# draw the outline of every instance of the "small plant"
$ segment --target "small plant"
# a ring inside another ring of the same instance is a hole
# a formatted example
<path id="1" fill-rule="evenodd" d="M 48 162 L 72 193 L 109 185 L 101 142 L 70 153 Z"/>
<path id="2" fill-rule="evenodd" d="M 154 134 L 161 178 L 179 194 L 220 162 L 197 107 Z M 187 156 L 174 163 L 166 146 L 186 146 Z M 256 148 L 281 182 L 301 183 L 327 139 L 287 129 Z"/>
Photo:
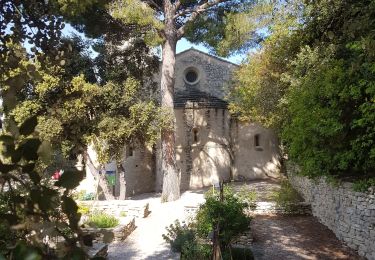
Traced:
<path id="1" fill-rule="evenodd" d="M 212 249 L 211 245 L 199 242 L 197 241 L 199 240 L 192 240 L 194 241 L 189 241 L 185 242 L 182 248 L 181 256 L 181 260 L 192 260 L 190 259 L 198 260 L 202 260 L 211 259 Z"/>
<path id="2" fill-rule="evenodd" d="M 84 190 L 80 190 L 82 191 L 75 192 L 73 195 L 74 200 L 84 201 L 93 200 L 94 200 L 95 196 L 95 194 L 93 193 L 88 193 Z"/>
<path id="3" fill-rule="evenodd" d="M 86 215 L 90 213 L 91 208 L 88 206 L 82 205 L 78 205 L 78 211 L 76 212 L 83 214 L 81 215 Z"/>
<path id="4" fill-rule="evenodd" d="M 127 215 L 126 211 L 121 211 L 120 213 L 120 217 L 126 217 Z"/>
<path id="5" fill-rule="evenodd" d="M 256 208 L 256 203 L 257 195 L 255 190 L 250 190 L 243 186 L 237 194 L 238 198 L 243 202 L 247 204 L 250 208 L 250 209 L 255 210 Z"/>
<path id="6" fill-rule="evenodd" d="M 288 180 L 283 180 L 281 183 L 281 188 L 272 192 L 271 197 L 271 199 L 275 201 L 278 206 L 285 208 L 286 211 L 293 211 L 293 204 L 303 201 L 301 197 L 298 193 L 293 187 Z"/>
<path id="7" fill-rule="evenodd" d="M 334 187 L 338 187 L 340 183 L 340 181 L 337 176 L 329 175 L 325 176 L 325 178 L 326 182 L 330 184 Z"/>
<path id="8" fill-rule="evenodd" d="M 119 220 L 115 217 L 107 214 L 103 212 L 93 212 L 89 217 L 89 219 L 87 223 L 89 226 L 99 228 L 111 228 L 116 226 L 119 224 Z"/>
<path id="9" fill-rule="evenodd" d="M 177 220 L 176 219 L 173 225 L 172 223 L 169 227 L 165 228 L 167 229 L 167 234 L 162 235 L 164 240 L 170 244 L 173 251 L 178 252 L 182 252 L 182 249 L 185 244 L 188 243 L 190 244 L 194 242 L 196 238 L 194 230 L 185 223 L 183 222 L 181 223 Z"/>
<path id="10" fill-rule="evenodd" d="M 359 192 L 364 192 L 368 191 L 369 188 L 373 186 L 375 187 L 375 178 L 370 178 L 368 179 L 358 180 L 353 183 L 352 187 L 354 191 Z"/>
<path id="11" fill-rule="evenodd" d="M 216 225 L 218 224 L 220 228 L 219 238 L 222 250 L 227 250 L 233 238 L 249 228 L 250 218 L 243 212 L 247 206 L 247 204 L 240 201 L 240 200 L 229 187 L 224 187 L 224 198 L 221 202 L 218 194 L 213 196 L 206 196 L 206 203 L 200 206 L 196 217 L 197 233 L 201 238 L 206 238 Z"/>
<path id="12" fill-rule="evenodd" d="M 251 249 L 247 248 L 231 248 L 230 252 L 229 250 L 223 253 L 223 260 L 233 260 L 231 259 L 240 260 L 253 260 L 254 258 Z"/>

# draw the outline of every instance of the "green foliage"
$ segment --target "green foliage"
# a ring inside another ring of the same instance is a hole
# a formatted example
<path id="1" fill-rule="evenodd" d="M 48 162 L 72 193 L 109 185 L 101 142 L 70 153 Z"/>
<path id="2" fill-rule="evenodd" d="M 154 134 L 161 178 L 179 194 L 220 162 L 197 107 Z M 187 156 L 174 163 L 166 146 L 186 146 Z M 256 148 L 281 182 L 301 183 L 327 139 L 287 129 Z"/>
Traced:
<path id="1" fill-rule="evenodd" d="M 88 215 L 90 213 L 91 209 L 89 206 L 82 205 L 78 205 L 78 212 L 83 215 Z"/>
<path id="2" fill-rule="evenodd" d="M 225 252 L 225 254 L 223 254 L 223 259 L 227 259 L 246 260 L 250 260 L 254 259 L 252 252 L 250 248 L 231 248 L 230 252 Z"/>
<path id="3" fill-rule="evenodd" d="M 220 228 L 219 239 L 223 250 L 227 248 L 234 237 L 249 228 L 250 219 L 244 212 L 247 204 L 240 201 L 230 189 L 226 187 L 226 192 L 224 192 L 224 200 L 220 201 L 219 195 L 210 195 L 206 197 L 206 201 L 198 210 L 196 219 L 197 231 L 198 236 L 199 236 L 205 239 L 217 224 Z"/>
<path id="4" fill-rule="evenodd" d="M 181 259 L 184 260 L 196 259 L 197 260 L 203 260 L 210 259 L 212 254 L 212 248 L 209 244 L 201 243 L 200 243 L 196 240 L 192 241 L 187 241 L 183 246 L 181 254 Z"/>
<path id="5" fill-rule="evenodd" d="M 206 202 L 201 205 L 193 222 L 187 224 L 181 223 L 177 220 L 167 228 L 167 233 L 162 236 L 171 246 L 174 251 L 181 252 L 181 259 L 210 259 L 212 253 L 212 249 L 207 240 L 213 229 L 218 224 L 220 229 L 219 238 L 222 251 L 229 257 L 231 256 L 230 244 L 233 238 L 242 232 L 249 228 L 250 218 L 244 213 L 247 203 L 242 203 L 229 186 L 224 186 L 224 200 L 220 202 L 220 197 L 218 192 L 214 190 L 210 190 L 205 194 Z M 249 196 L 247 194 L 246 198 L 254 199 L 253 195 Z M 241 257 L 237 259 L 249 259 Z"/>
<path id="6" fill-rule="evenodd" d="M 72 195 L 75 200 L 83 201 L 94 200 L 95 196 L 95 194 L 93 193 L 87 193 L 87 191 L 86 190 L 82 190 L 78 192 L 74 192 L 73 195 Z"/>
<path id="7" fill-rule="evenodd" d="M 200 260 L 209 259 L 212 253 L 212 247 L 203 240 L 199 240 L 197 236 L 195 227 L 195 223 L 190 223 L 188 226 L 185 222 L 181 223 L 176 219 L 175 223 L 166 228 L 168 233 L 163 235 L 164 240 L 170 244 L 173 251 L 181 253 L 181 259 L 196 259 Z"/>
<path id="8" fill-rule="evenodd" d="M 94 212 L 90 214 L 87 224 L 92 227 L 101 228 L 110 228 L 115 227 L 119 224 L 119 220 L 115 217 L 111 215 L 109 215 L 103 212 Z"/>
<path id="9" fill-rule="evenodd" d="M 120 213 L 120 217 L 126 217 L 127 216 L 127 212 L 125 211 L 121 211 Z"/>
<path id="10" fill-rule="evenodd" d="M 14 255 L 20 257 L 19 259 L 25 259 L 29 257 L 33 259 L 40 259 L 50 254 L 50 245 L 43 242 L 46 237 L 62 236 L 65 240 L 64 248 L 68 243 L 77 254 L 82 254 L 81 250 L 76 248 L 76 244 L 80 239 L 80 230 L 78 224 L 81 215 L 77 211 L 78 208 L 74 200 L 70 198 L 71 191 L 80 183 L 73 178 L 69 182 L 61 181 L 61 189 L 49 182 L 49 176 L 43 176 L 36 168 L 36 164 L 39 159 L 38 153 L 41 147 L 39 139 L 32 137 L 30 129 L 22 125 L 23 131 L 17 130 L 31 137 L 19 136 L 16 138 L 10 135 L 2 135 L 1 139 L 4 146 L 1 152 L 0 173 L 1 184 L 1 189 L 6 191 L 1 194 L 0 205 L 0 224 L 2 231 L 1 233 L 0 246 L 1 253 L 6 256 Z M 69 250 L 64 254 L 71 254 Z M 30 128 L 33 129 L 33 124 L 31 124 Z M 32 135 L 36 136 L 35 131 Z"/>
<path id="11" fill-rule="evenodd" d="M 364 177 L 373 173 L 375 166 L 374 145 L 375 127 L 374 56 L 374 33 L 371 29 L 374 23 L 375 6 L 373 2 L 365 1 L 350 1 L 337 0 L 331 1 L 310 2 L 297 4 L 299 8 L 281 13 L 283 23 L 277 23 L 272 28 L 270 37 L 266 40 L 261 51 L 253 55 L 248 64 L 242 66 L 238 72 L 239 84 L 229 96 L 233 99 L 229 109 L 243 120 L 256 120 L 268 126 L 275 127 L 280 134 L 288 156 L 300 166 L 303 174 L 313 177 L 323 175 L 341 176 L 352 175 Z"/>
<path id="12" fill-rule="evenodd" d="M 192 228 L 192 227 L 183 222 L 184 223 L 181 223 L 177 220 L 175 220 L 174 224 L 172 224 L 168 227 L 166 228 L 167 232 L 168 233 L 162 235 L 164 240 L 171 245 L 172 250 L 176 252 L 182 252 L 185 245 L 190 248 L 194 243 L 195 245 L 196 236 L 195 232 Z"/>
<path id="13" fill-rule="evenodd" d="M 240 191 L 236 193 L 236 195 L 239 199 L 241 201 L 247 204 L 250 208 L 250 209 L 255 210 L 256 206 L 256 204 L 257 194 L 255 190 L 250 190 L 244 186 L 242 187 L 241 187 Z"/>
<path id="14" fill-rule="evenodd" d="M 370 178 L 368 179 L 358 180 L 353 183 L 352 187 L 354 191 L 361 192 L 367 192 L 370 187 L 375 187 L 375 178 Z"/>
<path id="15" fill-rule="evenodd" d="M 301 197 L 298 193 L 293 187 L 288 180 L 282 180 L 280 189 L 277 189 L 273 191 L 271 195 L 271 199 L 275 201 L 278 206 L 286 209 L 286 211 L 291 211 L 293 208 L 293 204 L 297 203 L 302 201 Z"/>

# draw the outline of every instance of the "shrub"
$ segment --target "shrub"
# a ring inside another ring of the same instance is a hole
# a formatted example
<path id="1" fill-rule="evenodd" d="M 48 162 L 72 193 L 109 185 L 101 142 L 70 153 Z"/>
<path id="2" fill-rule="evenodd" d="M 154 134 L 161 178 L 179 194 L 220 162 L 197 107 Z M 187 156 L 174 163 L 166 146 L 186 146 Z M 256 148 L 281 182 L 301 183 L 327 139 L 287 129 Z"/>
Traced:
<path id="1" fill-rule="evenodd" d="M 197 233 L 200 237 L 205 238 L 212 232 L 214 226 L 219 225 L 220 229 L 219 238 L 222 249 L 227 249 L 232 239 L 237 235 L 249 228 L 250 219 L 244 212 L 245 207 L 246 209 L 247 204 L 240 201 L 229 187 L 224 188 L 224 200 L 220 201 L 218 194 L 206 196 L 206 203 L 200 206 L 196 217 Z"/>
<path id="2" fill-rule="evenodd" d="M 359 192 L 367 192 L 370 187 L 375 186 L 375 178 L 368 178 L 370 179 L 359 180 L 355 181 L 352 186 L 353 190 Z"/>
<path id="3" fill-rule="evenodd" d="M 223 253 L 223 260 L 233 260 L 231 259 L 240 260 L 250 260 L 254 259 L 251 249 L 247 248 L 231 248 L 230 252 L 229 250 Z"/>
<path id="4" fill-rule="evenodd" d="M 194 240 L 192 241 L 186 241 L 183 245 L 181 256 L 181 260 L 189 260 L 193 259 L 198 260 L 202 260 L 211 259 L 212 249 L 211 245 L 199 242 L 198 240 Z"/>
<path id="5" fill-rule="evenodd" d="M 115 217 L 107 214 L 103 212 L 95 212 L 91 214 L 87 223 L 89 226 L 99 228 L 109 228 L 117 226 L 119 224 L 119 220 Z"/>
<path id="6" fill-rule="evenodd" d="M 89 206 L 82 205 L 78 205 L 78 211 L 76 212 L 83 214 L 81 215 L 86 215 L 90 213 L 90 209 L 91 210 Z"/>
<path id="7" fill-rule="evenodd" d="M 94 200 L 95 196 L 95 194 L 93 193 L 88 193 L 84 190 L 80 190 L 82 191 L 75 192 L 73 195 L 73 197 L 76 201 L 77 200 L 83 201 Z"/>
<path id="8" fill-rule="evenodd" d="M 257 195 L 255 190 L 248 190 L 244 185 L 237 194 L 238 198 L 243 202 L 247 204 L 250 208 L 250 209 L 255 210 L 256 206 L 256 203 Z"/>
<path id="9" fill-rule="evenodd" d="M 271 195 L 271 199 L 275 201 L 278 206 L 285 208 L 286 211 L 292 211 L 293 204 L 296 203 L 300 202 L 302 200 L 300 195 L 298 193 L 293 187 L 288 180 L 283 180 L 281 183 L 281 188 L 278 190 L 273 191 Z"/>
<path id="10" fill-rule="evenodd" d="M 176 219 L 173 225 L 172 223 L 169 227 L 165 228 L 167 229 L 167 234 L 163 234 L 162 237 L 163 235 L 164 240 L 170 244 L 173 251 L 178 252 L 182 252 L 183 246 L 187 243 L 191 244 L 190 245 L 194 242 L 196 238 L 195 233 L 193 229 L 183 222 L 181 223 L 177 220 Z"/>

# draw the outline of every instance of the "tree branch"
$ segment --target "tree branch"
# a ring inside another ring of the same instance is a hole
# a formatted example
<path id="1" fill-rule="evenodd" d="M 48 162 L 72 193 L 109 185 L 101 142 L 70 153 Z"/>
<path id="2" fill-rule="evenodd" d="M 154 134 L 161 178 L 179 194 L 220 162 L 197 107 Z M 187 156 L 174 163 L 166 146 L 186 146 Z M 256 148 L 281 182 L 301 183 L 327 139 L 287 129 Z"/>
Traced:
<path id="1" fill-rule="evenodd" d="M 192 13 L 191 15 L 182 27 L 179 28 L 177 32 L 177 38 L 179 39 L 184 35 L 186 26 L 187 24 L 192 22 L 202 13 L 206 11 L 209 8 L 229 0 L 214 0 L 210 2 L 206 2 L 194 8 L 191 12 Z M 186 10 L 175 16 L 175 18 L 176 18 L 182 15 L 187 14 Z"/>
<path id="2" fill-rule="evenodd" d="M 144 2 L 148 4 L 149 6 L 154 7 L 157 11 L 162 12 L 162 9 L 159 5 L 158 6 L 154 0 L 145 0 Z"/>

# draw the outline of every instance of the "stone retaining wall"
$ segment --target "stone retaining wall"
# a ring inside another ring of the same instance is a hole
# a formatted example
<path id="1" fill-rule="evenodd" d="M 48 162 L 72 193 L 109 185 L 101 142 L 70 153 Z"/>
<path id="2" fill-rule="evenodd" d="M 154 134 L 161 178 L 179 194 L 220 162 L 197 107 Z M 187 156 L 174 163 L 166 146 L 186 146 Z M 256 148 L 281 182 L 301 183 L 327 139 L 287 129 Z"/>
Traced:
<path id="1" fill-rule="evenodd" d="M 330 184 L 323 178 L 315 181 L 303 176 L 296 175 L 297 169 L 294 167 L 289 167 L 288 172 L 288 178 L 293 187 L 304 197 L 305 201 L 311 204 L 312 212 L 315 217 L 323 224 L 333 231 L 338 238 L 346 243 L 350 247 L 358 251 L 359 255 L 363 256 L 371 260 L 375 260 L 375 197 L 374 192 L 362 193 L 353 191 L 351 183 L 343 183 L 337 186 Z"/>
<path id="2" fill-rule="evenodd" d="M 148 216 L 151 212 L 149 208 L 149 203 L 140 203 L 139 201 L 125 200 L 108 200 L 104 201 L 77 201 L 78 204 L 90 207 L 93 211 L 97 210 L 100 211 L 104 211 L 108 214 L 113 214 L 111 215 L 119 216 L 123 213 L 130 217 L 144 218 Z"/>
<path id="3" fill-rule="evenodd" d="M 96 228 L 92 227 L 86 228 L 83 229 L 84 233 L 89 234 L 91 234 L 94 240 L 94 241 L 98 242 L 109 243 L 122 241 L 126 239 L 136 228 L 135 222 L 135 218 L 133 217 L 128 217 L 121 221 L 119 225 L 113 228 Z"/>

